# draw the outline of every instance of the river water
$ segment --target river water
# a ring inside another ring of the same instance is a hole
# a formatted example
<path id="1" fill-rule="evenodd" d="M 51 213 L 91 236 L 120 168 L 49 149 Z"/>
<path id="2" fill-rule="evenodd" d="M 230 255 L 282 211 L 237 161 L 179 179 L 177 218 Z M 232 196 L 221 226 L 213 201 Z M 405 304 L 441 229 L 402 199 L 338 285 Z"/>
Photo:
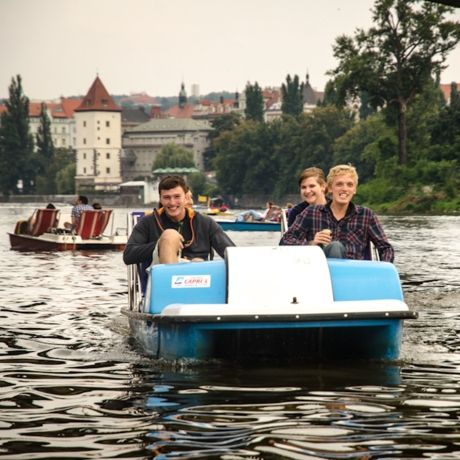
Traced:
<path id="1" fill-rule="evenodd" d="M 406 321 L 401 359 L 393 363 L 368 363 L 356 362 L 300 365 L 242 366 L 213 363 L 194 365 L 184 362 L 169 363 L 147 359 L 133 345 L 119 308 L 127 305 L 126 271 L 120 252 L 30 253 L 11 251 L 6 233 L 12 230 L 16 221 L 32 213 L 33 206 L 0 204 L 0 459 L 183 459 L 187 458 L 242 459 L 451 459 L 460 457 L 460 217 L 386 217 L 381 220 L 397 252 L 396 261 L 408 305 L 419 313 L 419 320 Z M 232 233 L 232 237 L 238 245 L 277 245 L 279 235 L 267 233 Z M 118 227 L 125 227 L 126 210 L 115 210 Z"/>

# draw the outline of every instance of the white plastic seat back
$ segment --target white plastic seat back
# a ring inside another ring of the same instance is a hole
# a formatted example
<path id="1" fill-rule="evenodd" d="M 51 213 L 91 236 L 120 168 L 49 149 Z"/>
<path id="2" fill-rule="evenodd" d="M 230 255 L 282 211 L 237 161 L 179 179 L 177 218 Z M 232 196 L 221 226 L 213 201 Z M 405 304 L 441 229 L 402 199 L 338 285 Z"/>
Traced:
<path id="1" fill-rule="evenodd" d="M 263 306 L 271 309 L 276 308 L 282 314 L 280 307 L 287 306 L 291 310 L 292 306 L 297 305 L 297 311 L 302 310 L 307 312 L 309 308 L 330 308 L 333 302 L 333 293 L 329 270 L 326 258 L 321 248 L 314 246 L 277 246 L 275 247 L 229 247 L 226 254 L 227 270 L 227 299 L 229 305 L 240 305 Z"/>

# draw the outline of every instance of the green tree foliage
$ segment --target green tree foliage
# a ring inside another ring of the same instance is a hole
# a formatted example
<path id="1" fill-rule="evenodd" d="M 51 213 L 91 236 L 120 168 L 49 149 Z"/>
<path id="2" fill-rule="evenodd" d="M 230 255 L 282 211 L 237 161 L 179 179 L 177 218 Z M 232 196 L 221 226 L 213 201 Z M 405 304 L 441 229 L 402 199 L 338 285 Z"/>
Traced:
<path id="1" fill-rule="evenodd" d="M 265 119 L 263 118 L 264 112 L 264 102 L 261 88 L 256 81 L 253 86 L 248 82 L 245 89 L 246 104 L 245 113 L 245 119 L 250 120 L 262 122 Z"/>
<path id="2" fill-rule="evenodd" d="M 0 187 L 4 195 L 18 192 L 18 182 L 22 181 L 23 193 L 30 193 L 34 188 L 35 173 L 34 169 L 33 154 L 33 138 L 30 132 L 29 123 L 29 100 L 23 93 L 21 76 L 17 75 L 14 79 L 14 76 L 9 87 L 9 98 L 6 102 L 6 111 L 2 113 L 0 125 Z"/>
<path id="3" fill-rule="evenodd" d="M 75 185 L 76 165 L 75 161 L 66 164 L 62 169 L 58 170 L 56 175 L 56 179 L 57 193 L 62 194 L 75 194 Z"/>
<path id="4" fill-rule="evenodd" d="M 239 195 L 246 193 L 272 193 L 278 179 L 280 158 L 275 155 L 275 147 L 277 143 L 277 125 L 248 121 L 239 125 L 235 130 L 224 132 L 216 141 L 216 177 L 224 193 Z"/>
<path id="5" fill-rule="evenodd" d="M 294 75 L 292 79 L 289 73 L 286 78 L 286 83 L 283 83 L 281 87 L 282 104 L 281 107 L 282 113 L 286 115 L 290 115 L 295 117 L 299 115 L 303 112 L 303 99 L 304 83 L 300 83 L 298 75 Z"/>
<path id="6" fill-rule="evenodd" d="M 207 194 L 207 183 L 205 174 L 201 172 L 198 172 L 187 175 L 187 182 L 192 191 L 195 198 L 199 195 L 203 195 Z"/>
<path id="7" fill-rule="evenodd" d="M 34 156 L 36 160 L 35 162 L 37 166 L 36 188 L 36 192 L 42 194 L 52 194 L 56 193 L 56 172 L 52 170 L 55 168 L 55 152 L 54 145 L 51 133 L 51 123 L 46 108 L 46 103 L 41 104 L 40 122 L 36 136 L 36 143 L 37 149 Z"/>
<path id="8" fill-rule="evenodd" d="M 214 169 L 214 160 L 216 153 L 214 146 L 214 140 L 220 136 L 224 131 L 230 131 L 234 129 L 241 123 L 242 119 L 241 115 L 235 112 L 231 112 L 226 114 L 220 115 L 212 119 L 210 123 L 213 128 L 213 130 L 209 133 L 209 137 L 211 145 L 203 154 L 204 166 L 205 170 L 209 171 Z"/>
<path id="9" fill-rule="evenodd" d="M 448 149 L 442 149 L 442 157 L 446 158 L 446 156 L 453 159 L 458 157 L 460 138 L 460 96 L 458 92 L 456 83 L 452 83 L 450 90 L 450 99 L 449 104 L 446 103 L 442 104 L 438 119 L 431 125 L 431 143 L 434 145 L 440 145 L 445 147 Z M 432 160 L 441 159 L 435 152 L 440 150 L 435 148 L 430 154 Z"/>
<path id="10" fill-rule="evenodd" d="M 383 108 L 389 120 L 394 122 L 398 131 L 398 158 L 400 165 L 408 164 L 407 143 L 407 112 L 416 97 L 433 77 L 439 74 L 448 54 L 460 41 L 460 23 L 445 19 L 447 14 L 453 9 L 433 2 L 419 2 L 415 0 L 376 0 L 373 10 L 373 18 L 374 26 L 367 31 L 358 30 L 353 37 L 342 36 L 337 39 L 334 48 L 334 55 L 339 61 L 337 68 L 332 71 L 337 99 L 343 103 L 365 91 L 369 98 L 369 105 L 374 108 Z"/>
<path id="11" fill-rule="evenodd" d="M 350 128 L 352 121 L 347 113 L 334 107 L 316 108 L 311 114 L 300 117 L 287 116 L 280 120 L 270 123 L 257 123 L 248 121 L 239 125 L 235 130 L 225 132 L 216 139 L 216 174 L 223 193 L 236 195 L 249 194 L 271 194 L 275 199 L 287 193 L 296 193 L 298 176 L 301 170 L 310 166 L 322 167 L 326 172 L 332 166 L 334 141 Z"/>
<path id="12" fill-rule="evenodd" d="M 297 183 L 299 173 L 305 168 L 313 166 L 323 169 L 326 174 L 333 163 L 333 149 L 335 141 L 346 132 L 352 125 L 352 119 L 348 113 L 333 106 L 327 107 L 318 107 L 310 113 L 297 118 L 291 117 L 284 117 L 281 129 L 281 140 L 277 148 L 282 159 L 280 173 L 281 179 L 277 189 L 279 194 L 294 193 L 298 190 Z"/>
<path id="13" fill-rule="evenodd" d="M 387 126 L 384 119 L 381 114 L 376 114 L 355 125 L 336 140 L 333 150 L 333 164 L 353 164 L 358 170 L 360 183 L 369 181 L 375 178 L 377 169 L 381 160 L 384 161 L 389 158 L 394 157 L 397 150 L 397 137 L 395 131 Z"/>
<path id="14" fill-rule="evenodd" d="M 153 170 L 161 168 L 186 168 L 195 167 L 193 156 L 193 152 L 180 145 L 174 144 L 168 144 L 163 146 L 154 162 L 153 166 Z"/>

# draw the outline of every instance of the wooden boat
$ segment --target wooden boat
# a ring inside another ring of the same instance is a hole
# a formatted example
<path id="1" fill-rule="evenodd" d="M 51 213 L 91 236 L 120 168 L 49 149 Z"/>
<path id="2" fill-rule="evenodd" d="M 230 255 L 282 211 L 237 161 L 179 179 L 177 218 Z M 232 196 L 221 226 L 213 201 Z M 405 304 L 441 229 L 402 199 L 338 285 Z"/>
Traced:
<path id="1" fill-rule="evenodd" d="M 31 219 L 27 221 L 18 221 L 13 233 L 8 233 L 12 249 L 30 251 L 57 251 L 86 249 L 97 250 L 108 249 L 121 250 L 125 247 L 127 240 L 126 232 L 122 234 L 113 233 L 109 235 L 104 233 L 112 219 L 112 209 L 96 210 L 87 210 L 82 212 L 78 227 L 73 231 L 58 227 L 59 217 L 59 209 L 36 209 Z"/>
<path id="2" fill-rule="evenodd" d="M 404 302 L 399 276 L 394 265 L 386 262 L 326 259 L 322 250 L 316 246 L 279 246 L 275 247 L 229 247 L 224 260 L 154 266 L 146 270 L 133 265 L 128 267 L 129 307 L 121 310 L 128 318 L 132 334 L 145 354 L 169 360 L 183 359 L 266 360 L 275 358 L 286 360 L 362 359 L 395 360 L 399 357 L 404 320 L 417 317 Z"/>
<path id="3" fill-rule="evenodd" d="M 222 227 L 224 231 L 248 231 L 277 232 L 281 231 L 281 222 L 255 221 L 234 221 L 219 219 L 215 219 L 218 224 Z"/>

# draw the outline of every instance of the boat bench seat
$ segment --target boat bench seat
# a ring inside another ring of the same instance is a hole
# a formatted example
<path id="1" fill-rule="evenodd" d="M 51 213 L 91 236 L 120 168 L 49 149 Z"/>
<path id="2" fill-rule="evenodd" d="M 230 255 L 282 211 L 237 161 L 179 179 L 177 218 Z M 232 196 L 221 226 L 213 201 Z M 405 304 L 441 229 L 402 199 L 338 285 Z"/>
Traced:
<path id="1" fill-rule="evenodd" d="M 274 247 L 228 247 L 224 260 L 163 265 L 156 265 L 147 269 L 153 282 L 154 289 L 146 295 L 147 302 L 146 309 L 152 314 L 160 314 L 166 306 L 171 306 L 165 314 L 179 313 L 178 307 L 197 304 L 203 305 L 202 309 L 189 307 L 182 310 L 198 314 L 213 311 L 229 314 L 248 314 L 255 311 L 270 314 L 294 312 L 302 314 L 321 311 L 325 313 L 350 309 L 350 303 L 356 302 L 358 310 L 365 304 L 367 309 L 374 302 L 377 309 L 383 300 L 391 300 L 397 306 L 403 299 L 399 276 L 393 264 L 384 262 L 337 259 L 326 259 L 323 250 L 316 246 L 278 246 Z"/>

